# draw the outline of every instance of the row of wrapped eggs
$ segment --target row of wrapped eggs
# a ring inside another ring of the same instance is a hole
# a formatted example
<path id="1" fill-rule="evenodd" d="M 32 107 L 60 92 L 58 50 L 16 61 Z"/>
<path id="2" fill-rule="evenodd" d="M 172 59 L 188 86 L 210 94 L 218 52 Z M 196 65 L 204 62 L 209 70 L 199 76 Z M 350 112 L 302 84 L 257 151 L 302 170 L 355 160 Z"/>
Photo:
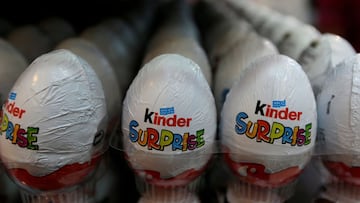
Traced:
<path id="1" fill-rule="evenodd" d="M 261 34 L 277 45 L 280 52 L 289 56 L 295 59 L 301 64 L 311 83 L 313 91 L 317 98 L 318 128 L 318 134 L 319 138 L 317 142 L 316 155 L 320 155 L 323 159 L 326 167 L 338 180 L 342 185 L 344 181 L 348 189 L 353 184 L 357 185 L 357 169 L 358 165 L 356 160 L 357 154 L 357 137 L 355 119 L 356 121 L 356 94 L 354 88 L 356 89 L 356 69 L 358 58 L 354 49 L 347 41 L 339 36 L 327 33 L 322 35 L 314 28 L 309 25 L 303 24 L 296 19 L 289 16 L 282 15 L 268 8 L 253 3 L 242 1 L 227 1 L 232 5 L 237 8 L 239 13 L 250 21 L 254 28 Z M 346 191 L 342 189 L 338 189 L 329 196 L 336 196 L 335 198 L 358 198 L 355 196 L 347 194 L 342 196 Z M 325 177 L 310 177 L 313 183 L 314 179 L 326 179 L 325 184 L 329 181 L 327 172 L 321 171 L 319 175 Z M 334 186 L 329 186 L 329 191 Z M 327 191 L 327 196 L 331 193 Z"/>
<path id="2" fill-rule="evenodd" d="M 209 153 L 199 150 L 195 146 L 194 150 L 188 147 L 187 150 L 190 153 L 182 153 L 184 136 L 187 131 L 194 131 L 196 135 L 195 139 L 199 149 L 207 143 L 212 143 L 213 137 L 215 133 L 213 129 L 216 124 L 216 120 L 212 119 L 211 122 L 203 117 L 216 117 L 213 104 L 211 97 L 210 90 L 207 86 L 208 84 L 202 75 L 203 74 L 197 66 L 191 60 L 175 55 L 168 55 L 166 56 L 162 56 L 154 59 L 143 68 L 139 73 L 130 87 L 125 100 L 127 105 L 124 105 L 124 110 L 126 107 L 126 112 L 130 112 L 131 117 L 124 120 L 125 115 L 123 119 L 123 123 L 126 127 L 124 132 L 125 136 L 129 135 L 130 143 L 135 143 L 131 139 L 132 137 L 135 141 L 135 133 L 134 131 L 130 133 L 130 123 L 134 124 L 132 129 L 139 127 L 140 128 L 151 128 L 144 125 L 140 125 L 137 120 L 147 123 L 152 126 L 152 128 L 159 132 L 165 131 L 169 134 L 161 134 L 155 141 L 156 134 L 153 130 L 154 135 L 148 137 L 147 148 L 160 153 L 163 151 L 168 152 L 163 154 L 173 153 L 175 154 L 181 150 L 182 154 L 190 154 L 191 150 L 200 151 L 208 155 Z M 279 89 L 284 90 L 285 87 L 289 87 L 290 92 L 290 85 L 296 81 L 295 87 L 297 85 L 305 88 L 302 90 L 306 92 L 300 96 L 306 95 L 310 95 L 311 89 L 307 83 L 307 79 L 297 64 L 284 56 L 277 56 L 275 57 L 270 57 L 263 62 L 253 66 L 267 67 L 271 64 L 276 64 L 269 67 L 279 67 L 279 70 L 275 71 L 270 71 L 270 69 L 262 68 L 256 68 L 247 70 L 243 80 L 241 81 L 247 81 L 247 83 L 243 82 L 245 84 L 245 89 L 242 89 L 244 85 L 238 87 L 242 95 L 252 95 L 258 91 L 259 91 L 259 95 L 253 95 L 257 98 L 249 98 L 245 97 L 240 99 L 245 99 L 246 102 L 234 102 L 237 107 L 241 104 L 257 105 L 252 108 L 246 105 L 242 106 L 245 110 L 232 110 L 232 112 L 243 112 L 249 115 L 249 113 L 246 113 L 246 108 L 254 111 L 257 115 L 253 115 L 255 120 L 257 120 L 256 116 L 262 116 L 267 114 L 262 111 L 268 106 L 263 104 L 268 104 L 277 99 L 280 106 L 282 101 L 285 101 L 278 98 L 289 96 L 288 92 L 284 91 L 283 93 L 278 91 Z M 288 117 L 291 121 L 295 120 L 300 122 L 304 117 L 307 118 L 304 113 L 310 113 L 309 119 L 305 122 L 314 123 L 313 128 L 315 130 L 315 122 L 313 117 L 314 111 L 314 104 L 311 98 L 309 100 L 310 104 L 308 106 L 297 104 L 298 98 L 292 98 L 286 99 L 285 105 L 289 105 L 294 103 L 294 106 L 289 107 L 289 109 L 300 109 L 295 111 L 298 114 L 289 114 L 294 111 L 289 111 L 287 116 L 285 112 L 283 117 Z M 172 174 L 173 169 L 166 169 L 163 164 L 156 164 L 153 162 L 149 167 L 150 169 L 155 166 L 154 172 L 155 171 L 159 172 L 161 170 L 168 171 L 164 173 L 166 177 L 172 176 L 180 174 L 185 171 L 180 171 Z M 28 112 L 30 111 L 23 107 L 18 107 L 19 112 L 15 113 L 15 103 L 13 106 L 13 111 L 8 112 L 15 117 L 14 118 L 18 117 L 25 118 L 26 113 L 20 114 L 21 110 L 25 109 L 24 112 Z M 287 76 L 290 80 L 286 80 L 287 83 L 281 83 L 281 79 L 278 83 L 271 83 L 272 79 L 280 76 L 287 78 Z M 53 55 L 56 59 L 60 54 L 67 57 L 58 57 L 62 59 L 60 60 L 73 58 L 67 53 L 58 52 Z M 194 169 L 199 169 L 205 163 L 201 162 L 197 162 L 196 164 L 190 164 L 189 168 Z M 230 95 L 239 95 L 231 92 L 237 92 L 233 86 L 230 91 L 228 98 L 229 100 L 229 105 L 231 105 Z M 271 98 L 260 99 L 261 103 L 258 104 L 259 96 L 264 95 L 269 92 L 272 94 L 268 94 Z M 232 119 L 233 127 L 234 129 L 237 125 L 239 128 L 243 127 L 241 122 L 237 122 Z M 31 64 L 32 66 L 41 67 L 42 63 L 40 59 Z M 282 66 L 288 66 L 295 66 L 292 71 L 295 73 L 291 73 L 290 69 L 283 69 Z M 27 78 L 32 80 L 35 78 L 30 72 L 28 77 L 23 76 L 19 78 Z M 264 144 L 266 141 L 266 136 L 265 135 L 258 137 Z M 137 148 L 143 149 L 141 144 L 139 142 L 134 146 Z M 15 93 L 15 99 L 20 99 L 16 91 L 10 91 Z M 261 86 L 265 87 L 263 92 L 257 89 Z M 142 144 L 144 144 L 145 132 L 144 131 L 143 137 L 137 137 L 143 139 Z M 279 138 L 273 137 L 273 141 L 280 141 Z M 193 88 L 190 87 L 194 81 L 200 84 L 194 84 Z M 294 79 L 296 75 L 296 78 L 302 76 L 301 80 Z M 188 98 L 187 102 L 186 102 L 180 98 Z M 44 56 L 45 61 L 52 61 Z M 175 66 L 182 66 L 181 71 Z M 255 69 L 260 73 L 264 72 L 264 74 L 255 73 Z M 153 110 L 147 107 L 150 103 Z M 169 68 L 173 72 L 169 72 L 165 67 Z M 303 150 L 308 151 L 308 147 L 304 147 Z M 302 80 L 305 84 L 298 85 Z M 311 109 L 303 111 L 302 108 L 306 108 Z M 172 133 L 173 140 L 169 141 Z M 261 75 L 265 75 L 267 77 L 261 78 Z M 171 79 L 169 84 L 166 79 Z M 240 147 L 243 140 L 239 141 Z M 274 97 L 276 93 L 278 93 L 277 98 Z M 167 103 L 166 99 L 170 99 L 169 103 Z M 239 138 L 242 139 L 247 138 L 244 136 Z M 173 155 L 170 159 L 176 159 Z M 191 78 L 195 78 L 192 80 L 186 80 Z M 250 90 L 249 94 L 244 94 Z M 54 98 L 56 102 L 60 100 Z M 280 120 L 280 110 L 278 116 Z M 201 141 L 201 137 L 204 137 L 203 141 Z M 53 59 L 55 64 L 57 60 Z M 49 77 L 50 80 L 55 77 Z M 175 117 L 175 111 L 176 113 L 178 117 Z M 167 127 L 164 129 L 160 126 Z M 152 141 L 153 142 L 149 142 L 151 137 Z M 249 90 L 245 90 L 247 86 Z M 155 94 L 158 90 L 159 94 Z M 173 95 L 168 97 L 165 95 Z M 144 105 L 142 109 L 140 105 Z M 158 117 L 156 117 L 156 113 L 158 113 Z M 203 128 L 204 132 L 200 132 Z M 194 141 L 194 137 L 192 137 L 192 141 Z M 126 129 L 129 128 L 129 133 Z M 151 67 L 158 67 L 156 68 L 149 68 Z M 251 84 L 255 85 L 253 88 Z M 30 85 L 23 85 L 25 87 Z M 145 90 L 141 91 L 143 87 Z M 160 113 L 162 109 L 163 114 Z M 292 124 L 296 125 L 294 121 Z M 202 124 L 207 123 L 206 126 Z M 158 125 L 161 127 L 157 129 Z M 189 127 L 188 129 L 182 127 Z M 184 128 L 185 131 L 180 130 Z M 150 136 L 149 131 L 147 135 Z M 176 135 L 177 141 L 175 138 L 175 133 Z M 198 134 L 200 138 L 196 137 Z M 270 146 L 277 146 L 276 144 Z M 9 103 L 8 107 L 11 108 Z M 271 91 L 272 88 L 275 91 Z M 174 100 L 175 97 L 178 100 Z M 134 105 L 135 102 L 138 105 Z M 130 122 L 134 120 L 136 122 Z M 193 130 L 191 127 L 195 127 Z M 177 71 L 179 71 L 177 76 Z M 255 81 L 259 83 L 254 83 Z M 143 92 L 142 94 L 138 92 Z M 289 101 L 294 101 L 293 103 Z"/>
<path id="3" fill-rule="evenodd" d="M 131 38 L 135 37 L 135 30 L 119 19 L 112 19 L 84 31 L 81 37 L 76 37 L 64 39 L 55 47 L 56 51 L 49 52 L 38 57 L 28 66 L 25 57 L 8 41 L 2 40 L 2 69 L 7 76 L 3 81 L 2 89 L 3 115 L 2 131 L 3 135 L 2 159 L 15 182 L 20 183 L 22 188 L 40 190 L 56 190 L 76 184 L 84 180 L 95 169 L 108 146 L 106 133 L 110 134 L 119 123 L 121 111 L 121 85 L 125 88 L 126 82 L 129 82 L 129 75 L 117 75 L 117 69 L 124 68 L 131 69 L 130 65 L 113 68 L 111 57 L 124 57 L 114 54 L 109 57 L 109 53 L 120 53 L 113 50 L 102 50 L 101 44 L 112 43 L 121 48 L 124 47 L 123 42 L 129 43 Z M 123 54 L 133 54 L 125 60 L 134 62 L 136 55 L 140 55 L 141 40 L 134 40 L 136 44 L 128 45 L 133 48 Z M 107 31 L 108 35 L 105 41 L 95 41 L 101 31 Z M 149 18 L 142 23 L 141 29 L 147 29 L 151 19 Z M 140 19 L 145 16 L 133 16 Z M 147 33 L 140 30 L 143 36 Z"/>
<path id="4" fill-rule="evenodd" d="M 128 90 L 124 102 L 122 126 L 125 150 L 129 161 L 133 169 L 149 183 L 156 186 L 183 186 L 192 182 L 202 174 L 214 152 L 217 121 L 216 110 L 210 87 L 211 83 L 207 83 L 203 76 L 206 69 L 181 56 L 172 54 L 166 54 L 154 58 L 141 69 Z M 240 74 L 233 73 L 233 77 L 240 76 L 239 84 L 232 86 L 222 109 L 220 124 L 220 135 L 228 165 L 238 177 L 254 184 L 269 187 L 275 187 L 282 186 L 291 182 L 298 176 L 310 158 L 316 134 L 316 108 L 311 86 L 306 75 L 298 64 L 288 57 L 281 55 L 272 55 L 261 60 Z M 273 109 L 271 114 L 266 115 L 266 110 L 273 100 L 288 110 L 279 110 Z M 298 98 L 305 94 L 310 94 L 310 99 L 303 105 L 299 102 Z M 294 128 L 301 131 L 299 138 L 294 132 Z M 294 83 L 294 78 L 298 78 L 301 84 Z M 190 32 L 182 35 L 193 37 Z M 222 68 L 217 67 L 220 74 Z M 256 120 L 264 121 L 258 124 Z M 283 134 L 286 126 L 286 136 Z M 282 137 L 286 138 L 284 144 Z M 306 128 L 306 137 L 304 133 Z"/>

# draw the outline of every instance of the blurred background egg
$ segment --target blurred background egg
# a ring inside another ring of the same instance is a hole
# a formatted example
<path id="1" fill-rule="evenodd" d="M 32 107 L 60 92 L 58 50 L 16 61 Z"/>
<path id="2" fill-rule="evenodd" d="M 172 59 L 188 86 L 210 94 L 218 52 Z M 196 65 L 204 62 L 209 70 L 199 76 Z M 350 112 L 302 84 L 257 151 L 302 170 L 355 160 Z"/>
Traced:
<path id="1" fill-rule="evenodd" d="M 357 93 L 358 89 L 358 80 L 360 71 L 360 57 L 358 53 L 356 56 L 349 57 L 342 62 L 332 71 L 328 75 L 321 91 L 317 97 L 317 103 L 319 122 L 319 130 L 322 142 L 319 145 L 320 153 L 326 155 L 322 157 L 325 165 L 332 174 L 341 180 L 349 183 L 360 184 L 359 173 L 360 160 L 358 143 L 359 145 L 358 123 L 359 119 L 358 108 L 360 100 Z"/>
<path id="2" fill-rule="evenodd" d="M 31 63 L 34 59 L 47 52 L 51 50 L 53 45 L 51 40 L 49 36 L 43 32 L 35 25 L 28 24 L 30 25 L 25 25 L 18 27 L 14 29 L 8 34 L 6 39 L 17 49 L 22 53 L 29 63 Z"/>
<path id="3" fill-rule="evenodd" d="M 346 58 L 350 57 L 355 55 L 356 53 L 354 49 L 349 42 L 340 36 L 334 34 L 326 33 L 317 38 L 301 53 L 299 60 L 299 62 L 308 76 L 312 85 L 315 95 L 317 95 L 322 87 L 323 84 L 326 79 L 326 74 L 336 67 L 336 66 Z"/>
<path id="4" fill-rule="evenodd" d="M 107 58 L 114 69 L 121 89 L 127 89 L 131 81 L 132 77 L 131 73 L 130 68 L 134 62 L 133 57 L 128 51 L 125 42 L 120 38 L 117 35 L 111 28 L 104 26 L 94 26 L 88 28 L 82 32 L 81 37 L 95 44 Z"/>
<path id="5" fill-rule="evenodd" d="M 279 50 L 280 53 L 288 56 L 296 60 L 299 58 L 302 52 L 311 42 L 313 40 L 320 36 L 320 32 L 314 27 L 310 25 L 304 24 L 305 25 L 300 25 L 295 27 L 289 32 L 284 35 L 282 39 L 278 42 L 277 46 Z"/>
<path id="6" fill-rule="evenodd" d="M 54 47 L 56 45 L 67 38 L 73 37 L 77 34 L 76 33 L 74 26 L 69 22 L 63 18 L 59 17 L 52 17 L 44 19 L 43 20 L 39 22 L 38 27 L 49 37 Z"/>

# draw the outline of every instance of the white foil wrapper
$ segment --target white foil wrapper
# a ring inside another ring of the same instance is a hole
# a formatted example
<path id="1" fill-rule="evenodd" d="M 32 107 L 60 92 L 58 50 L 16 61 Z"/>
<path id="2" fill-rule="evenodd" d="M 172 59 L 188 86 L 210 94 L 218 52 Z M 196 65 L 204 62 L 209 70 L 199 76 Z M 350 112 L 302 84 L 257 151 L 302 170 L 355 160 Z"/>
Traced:
<path id="1" fill-rule="evenodd" d="M 142 173 L 150 179 L 149 175 L 158 175 L 162 179 L 170 178 L 193 171 L 198 171 L 205 167 L 212 155 L 216 130 L 216 113 L 214 99 L 208 84 L 198 65 L 189 59 L 179 55 L 173 54 L 165 54 L 154 58 L 141 69 L 128 90 L 123 105 L 123 110 L 122 125 L 124 149 L 131 165 L 137 172 Z"/>
<path id="2" fill-rule="evenodd" d="M 278 178 L 287 178 L 280 175 L 275 178 L 276 173 L 294 167 L 300 170 L 304 168 L 305 164 L 310 160 L 315 143 L 317 126 L 316 104 L 309 80 L 299 64 L 287 56 L 279 55 L 273 55 L 264 57 L 258 60 L 246 69 L 230 90 L 223 107 L 221 114 L 220 133 L 222 145 L 232 162 L 241 163 L 260 164 L 259 168 L 243 167 L 232 169 L 242 176 L 247 177 L 249 174 L 269 176 L 269 182 L 274 174 L 274 182 Z M 264 167 L 262 171 L 258 171 L 260 167 Z"/>
<path id="3" fill-rule="evenodd" d="M 324 35 L 323 33 L 323 37 L 329 41 L 332 52 L 331 55 L 331 67 L 335 68 L 334 67 L 336 66 L 346 58 L 353 56 L 356 54 L 356 51 L 350 43 L 345 39 L 338 35 L 333 34 L 329 33 L 325 33 Z"/>
<path id="4" fill-rule="evenodd" d="M 67 49 L 69 50 L 89 63 L 99 78 L 102 84 L 104 90 L 106 102 L 107 110 L 109 117 L 110 121 L 114 122 L 114 120 L 120 120 L 121 106 L 122 99 L 120 95 L 122 94 L 116 76 L 115 72 L 110 64 L 106 58 L 100 50 L 91 42 L 81 38 L 69 38 L 61 43 L 56 47 L 59 49 Z"/>
<path id="5" fill-rule="evenodd" d="M 7 168 L 19 168 L 24 169 L 33 176 L 43 176 L 53 172 L 68 164 L 89 162 L 93 156 L 102 150 L 101 136 L 104 132 L 106 121 L 106 105 L 101 83 L 92 69 L 85 61 L 68 51 L 60 50 L 40 56 L 23 72 L 14 85 L 3 108 L 3 114 L 0 141 L 0 152 L 2 160 Z"/>
<path id="6" fill-rule="evenodd" d="M 360 167 L 360 123 L 360 95 L 360 55 L 358 54 L 348 58 L 337 66 L 327 77 L 322 89 L 317 98 L 317 102 L 319 121 L 319 138 L 322 142 L 318 144 L 320 148 L 319 154 L 327 155 L 330 160 L 343 163 L 350 167 L 353 166 Z"/>

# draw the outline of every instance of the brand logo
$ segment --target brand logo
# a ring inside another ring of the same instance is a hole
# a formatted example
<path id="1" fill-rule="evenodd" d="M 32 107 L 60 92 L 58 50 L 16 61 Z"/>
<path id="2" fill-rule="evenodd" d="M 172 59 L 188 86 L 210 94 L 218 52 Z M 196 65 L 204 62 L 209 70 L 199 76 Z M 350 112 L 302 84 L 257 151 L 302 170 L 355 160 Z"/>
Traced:
<path id="1" fill-rule="evenodd" d="M 260 119 L 254 122 L 248 119 L 248 114 L 245 112 L 241 112 L 236 115 L 235 121 L 235 132 L 240 135 L 245 134 L 249 139 L 254 139 L 258 142 L 265 142 L 271 144 L 273 144 L 275 140 L 281 139 L 281 144 L 289 144 L 292 146 L 300 146 L 307 145 L 311 143 L 311 133 L 312 123 L 307 123 L 304 127 L 298 126 L 291 127 L 283 125 L 280 121 L 271 123 L 268 121 Z M 291 120 L 295 121 L 300 120 L 302 113 L 303 112 L 291 111 L 286 106 L 286 101 L 282 101 L 281 103 L 276 102 L 276 108 L 286 107 L 282 109 L 276 109 L 272 106 L 266 104 L 262 104 L 260 100 L 258 100 L 255 109 L 255 114 L 266 117 L 271 118 L 276 118 L 282 120 Z"/>
<path id="2" fill-rule="evenodd" d="M 26 110 L 16 105 L 15 101 L 16 97 L 16 92 L 11 92 L 8 99 L 5 103 L 3 107 L 2 117 L 1 124 L 1 130 L 0 135 L 5 134 L 6 139 L 11 141 L 12 144 L 15 144 L 22 148 L 25 148 L 33 150 L 38 150 L 40 146 L 36 145 L 37 139 L 35 135 L 39 133 L 39 127 L 30 127 L 24 128 L 19 124 L 13 122 L 9 120 L 8 114 L 16 118 L 21 119 L 25 116 Z M 12 100 L 12 102 L 9 101 Z"/>
<path id="3" fill-rule="evenodd" d="M 192 119 L 193 118 L 188 118 L 178 117 L 175 113 L 174 107 L 170 107 L 172 108 L 162 108 L 160 109 L 160 113 L 156 112 L 152 112 L 147 108 L 146 107 L 144 118 L 144 122 L 147 122 L 154 125 L 164 126 L 175 127 L 190 127 L 190 123 Z"/>
<path id="4" fill-rule="evenodd" d="M 256 106 L 255 110 L 255 114 L 271 118 L 273 118 L 285 120 L 300 120 L 301 118 L 302 112 L 292 111 L 287 107 L 286 106 L 286 101 L 273 101 L 273 106 L 272 106 L 268 104 L 262 104 L 260 100 L 258 100 Z M 281 109 L 280 108 L 280 107 L 286 107 Z"/>
<path id="5" fill-rule="evenodd" d="M 182 151 L 193 150 L 202 147 L 205 143 L 203 137 L 205 133 L 205 129 L 200 129 L 194 132 L 176 133 L 176 127 L 190 127 L 192 118 L 182 117 L 178 116 L 175 112 L 174 106 L 169 108 L 160 108 L 160 113 L 151 111 L 147 108 L 145 109 L 144 122 L 153 125 L 160 127 L 165 127 L 160 130 L 150 127 L 143 129 L 139 126 L 139 122 L 135 120 L 130 121 L 129 126 L 129 138 L 131 142 L 136 143 L 143 147 L 147 147 L 148 150 L 155 150 L 164 151 L 165 148 L 170 147 L 172 151 L 180 150 Z M 174 127 L 175 129 L 170 130 L 166 127 Z"/>

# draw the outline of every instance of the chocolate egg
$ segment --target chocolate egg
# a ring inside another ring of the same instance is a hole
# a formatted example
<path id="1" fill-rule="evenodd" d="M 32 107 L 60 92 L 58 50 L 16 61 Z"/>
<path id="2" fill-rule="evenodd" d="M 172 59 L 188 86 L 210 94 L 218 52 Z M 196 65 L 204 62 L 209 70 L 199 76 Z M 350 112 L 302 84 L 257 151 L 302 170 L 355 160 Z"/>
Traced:
<path id="1" fill-rule="evenodd" d="M 333 175 L 337 176 L 340 180 L 360 185 L 360 166 L 359 129 L 359 108 L 360 100 L 358 95 L 360 72 L 360 55 L 358 54 L 348 58 L 340 64 L 328 74 L 323 86 L 317 97 L 317 102 L 320 137 L 319 149 L 324 156 L 323 158 L 325 165 Z"/>
<path id="2" fill-rule="evenodd" d="M 316 137 L 317 119 L 315 100 L 309 80 L 299 64 L 289 57 L 282 55 L 271 55 L 259 59 L 253 63 L 245 70 L 236 83 L 232 86 L 223 106 L 220 123 L 220 137 L 226 162 L 237 177 L 245 181 L 256 185 L 274 187 L 282 186 L 294 181 L 311 158 Z"/>
<path id="3" fill-rule="evenodd" d="M 124 148 L 127 159 L 137 175 L 144 178 L 148 183 L 158 185 L 185 185 L 199 176 L 204 170 L 213 152 L 216 128 L 216 113 L 214 99 L 209 86 L 200 68 L 192 60 L 176 54 L 164 54 L 154 58 L 141 69 L 128 89 L 123 105 L 122 127 Z"/>
<path id="4" fill-rule="evenodd" d="M 105 129 L 107 120 L 105 99 L 100 80 L 89 64 L 77 56 L 68 51 L 58 50 L 40 56 L 22 73 L 12 88 L 7 100 L 3 106 L 2 123 L 0 141 L 0 154 L 3 162 L 10 175 L 19 185 L 39 190 L 53 190 L 60 189 L 80 183 L 94 171 L 103 151 Z"/>

